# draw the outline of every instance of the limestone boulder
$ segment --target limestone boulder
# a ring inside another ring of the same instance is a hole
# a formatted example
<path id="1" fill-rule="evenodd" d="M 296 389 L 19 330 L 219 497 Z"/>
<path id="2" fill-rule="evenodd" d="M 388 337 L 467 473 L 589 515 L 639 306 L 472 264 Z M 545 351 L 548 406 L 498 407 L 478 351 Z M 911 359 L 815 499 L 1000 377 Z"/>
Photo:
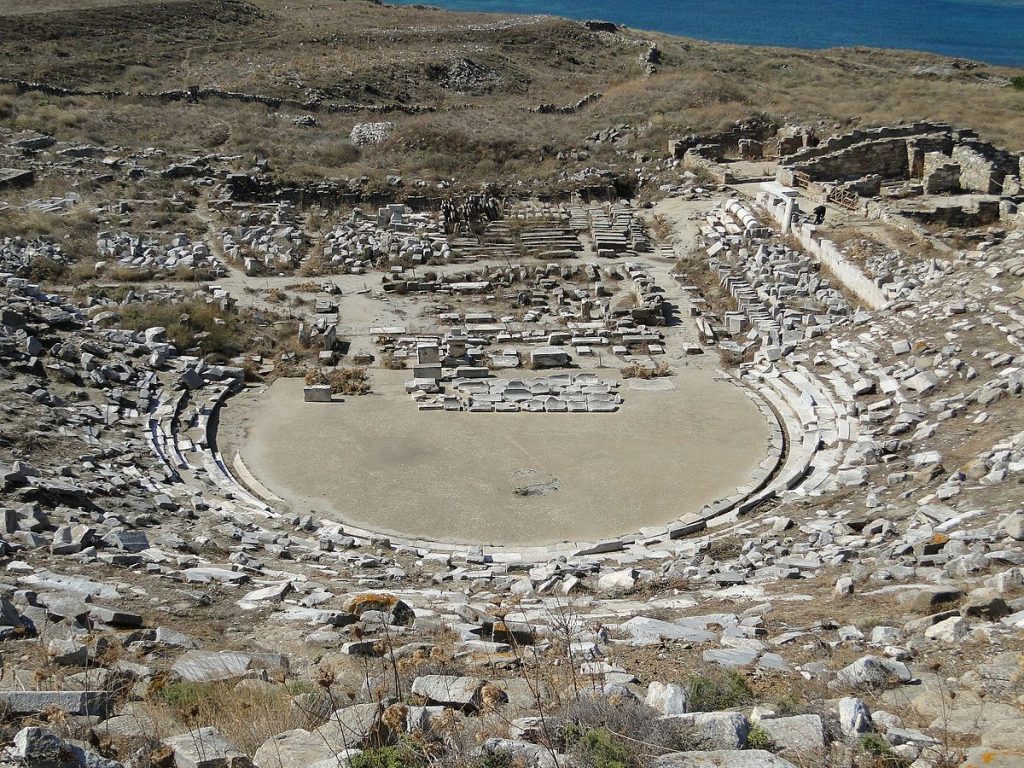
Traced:
<path id="1" fill-rule="evenodd" d="M 15 735 L 13 751 L 15 756 L 29 765 L 36 766 L 40 768 L 55 768 L 60 765 L 63 740 L 56 733 L 40 727 L 27 727 L 22 729 Z"/>
<path id="2" fill-rule="evenodd" d="M 1024 513 L 1020 512 L 1015 512 L 1005 518 L 1002 522 L 1001 527 L 1006 535 L 1017 541 L 1024 541 Z"/>
<path id="3" fill-rule="evenodd" d="M 688 692 L 681 686 L 673 683 L 665 684 L 655 681 L 649 685 L 645 700 L 645 704 L 663 715 L 674 715 L 687 713 L 689 708 Z"/>
<path id="4" fill-rule="evenodd" d="M 204 727 L 162 740 L 165 746 L 172 748 L 175 768 L 253 768 L 253 764 L 249 757 L 226 739 L 220 731 L 213 727 Z"/>
<path id="5" fill-rule="evenodd" d="M 869 732 L 873 729 L 873 725 L 869 707 L 862 699 L 854 697 L 844 697 L 838 701 L 838 719 L 841 732 L 846 739 L 854 739 L 864 733 Z"/>
<path id="6" fill-rule="evenodd" d="M 827 748 L 825 732 L 820 716 L 810 714 L 759 720 L 758 725 L 774 743 L 774 752 L 794 759 L 823 761 Z"/>
<path id="7" fill-rule="evenodd" d="M 736 750 L 744 748 L 750 729 L 750 723 L 746 716 L 737 712 L 707 712 L 705 713 L 691 713 L 666 717 L 688 730 L 688 736 L 694 745 L 705 750 Z"/>
<path id="8" fill-rule="evenodd" d="M 463 710 L 479 709 L 487 698 L 494 704 L 507 699 L 497 686 L 490 685 L 481 678 L 466 676 L 436 675 L 426 675 L 415 679 L 412 686 L 412 693 L 416 696 L 421 697 L 427 704 L 445 706 Z"/>
<path id="9" fill-rule="evenodd" d="M 713 750 L 711 751 L 691 751 L 670 753 L 654 759 L 650 764 L 651 768 L 797 768 L 792 762 L 764 750 Z"/>
<path id="10" fill-rule="evenodd" d="M 257 768 L 307 768 L 317 763 L 337 757 L 341 757 L 347 760 L 360 753 L 358 749 L 337 748 L 326 741 L 322 735 L 302 729 L 295 729 L 278 734 L 266 740 L 255 753 L 254 762 Z"/>
<path id="11" fill-rule="evenodd" d="M 992 589 L 983 588 L 970 591 L 961 606 L 961 612 L 964 617 L 976 617 L 991 621 L 997 621 L 1004 616 L 1010 615 L 1011 611 L 1005 599 Z"/>
<path id="12" fill-rule="evenodd" d="M 868 655 L 852 663 L 837 673 L 837 678 L 840 683 L 855 688 L 883 688 L 895 683 L 907 683 L 913 680 L 913 676 L 908 666 L 901 662 Z"/>
<path id="13" fill-rule="evenodd" d="M 172 666 L 171 671 L 185 682 L 214 682 L 243 677 L 253 666 L 253 658 L 248 654 L 231 651 L 216 652 L 212 651 L 190 650 L 181 656 Z"/>
<path id="14" fill-rule="evenodd" d="M 1018 768 L 1024 764 L 1024 749 L 997 749 L 985 747 L 977 747 L 968 750 L 959 768 Z"/>
<path id="15" fill-rule="evenodd" d="M 327 723 L 315 729 L 313 734 L 334 753 L 350 749 L 380 748 L 391 743 L 396 735 L 381 721 L 381 708 L 375 703 L 353 705 L 339 709 L 332 713 Z"/>
<path id="16" fill-rule="evenodd" d="M 547 748 L 530 742 L 498 738 L 490 738 L 485 741 L 480 750 L 483 755 L 507 761 L 512 765 L 521 766 L 525 768 L 557 768 L 559 761 Z"/>

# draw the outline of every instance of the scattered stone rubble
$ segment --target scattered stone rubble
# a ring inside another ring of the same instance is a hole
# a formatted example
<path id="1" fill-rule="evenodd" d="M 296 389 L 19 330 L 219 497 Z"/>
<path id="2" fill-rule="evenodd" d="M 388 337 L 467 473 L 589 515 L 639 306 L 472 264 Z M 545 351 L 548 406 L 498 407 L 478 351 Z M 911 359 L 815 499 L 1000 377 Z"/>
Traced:
<path id="1" fill-rule="evenodd" d="M 241 213 L 238 227 L 221 232 L 221 249 L 225 256 L 241 263 L 247 275 L 255 275 L 264 270 L 273 272 L 292 269 L 298 266 L 308 241 L 308 236 L 298 222 L 295 207 L 286 202 L 255 210 Z"/>
<path id="2" fill-rule="evenodd" d="M 45 239 L 34 238 L 30 239 L 18 236 L 16 237 L 5 237 L 0 243 L 0 269 L 10 273 L 23 274 L 28 272 L 32 266 L 47 261 L 51 261 L 63 266 L 68 266 L 73 263 L 73 259 L 61 249 L 60 245 Z"/>
<path id="3" fill-rule="evenodd" d="M 716 275 L 736 302 L 737 310 L 724 313 L 725 331 L 730 335 L 758 341 L 770 359 L 778 360 L 787 348 L 809 336 L 819 335 L 849 314 L 850 308 L 842 293 L 821 272 L 821 266 L 809 257 L 783 244 L 772 244 L 769 230 L 759 223 L 750 210 L 735 199 L 729 199 L 722 208 L 715 207 L 707 214 L 707 223 L 701 230 L 711 272 Z M 714 339 L 716 335 L 712 324 L 703 321 L 704 338 Z"/>
<path id="4" fill-rule="evenodd" d="M 350 136 L 353 143 L 358 146 L 363 146 L 381 143 L 391 136 L 396 127 L 394 122 L 384 122 L 356 123 L 353 127 Z"/>
<path id="5" fill-rule="evenodd" d="M 346 222 L 337 225 L 323 236 L 322 256 L 328 271 L 336 273 L 362 274 L 366 270 L 394 263 L 423 265 L 446 262 L 453 256 L 445 233 L 434 214 L 413 213 L 406 205 L 394 204 L 380 209 L 375 219 L 364 215 L 357 208 Z"/>
<path id="6" fill-rule="evenodd" d="M 105 259 L 114 260 L 119 266 L 135 270 L 165 272 L 202 270 L 214 277 L 224 274 L 223 266 L 219 259 L 212 255 L 208 246 L 203 242 L 193 243 L 185 233 L 173 235 L 168 245 L 148 236 L 104 232 L 99 235 L 96 245 L 101 260 L 96 263 L 97 273 L 101 273 L 107 266 Z"/>

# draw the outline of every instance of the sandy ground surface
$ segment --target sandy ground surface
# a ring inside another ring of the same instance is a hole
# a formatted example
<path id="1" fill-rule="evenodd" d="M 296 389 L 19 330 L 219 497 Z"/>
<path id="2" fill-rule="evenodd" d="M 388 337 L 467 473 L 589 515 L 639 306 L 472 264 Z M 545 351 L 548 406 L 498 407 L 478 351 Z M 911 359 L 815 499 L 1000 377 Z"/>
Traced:
<path id="1" fill-rule="evenodd" d="M 232 397 L 221 416 L 222 434 L 230 436 L 221 447 L 230 462 L 242 434 L 240 453 L 250 471 L 297 512 L 313 511 L 374 530 L 437 540 L 494 544 L 534 544 L 597 539 L 667 522 L 727 494 L 744 482 L 766 452 L 769 427 L 754 404 L 734 385 L 716 380 L 707 366 L 682 369 L 668 391 L 624 391 L 625 405 L 614 414 L 504 414 L 420 412 L 402 389 L 405 371 L 373 371 L 375 394 L 330 404 L 302 403 L 302 380 L 283 378 L 264 390 Z M 539 493 L 519 496 L 513 491 L 528 485 Z"/>

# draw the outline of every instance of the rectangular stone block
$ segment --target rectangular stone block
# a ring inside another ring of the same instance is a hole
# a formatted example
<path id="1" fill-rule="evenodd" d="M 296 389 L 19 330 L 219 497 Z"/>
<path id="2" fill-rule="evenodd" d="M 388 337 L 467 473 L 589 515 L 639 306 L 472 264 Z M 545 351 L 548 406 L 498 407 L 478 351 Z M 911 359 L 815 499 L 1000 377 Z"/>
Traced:
<path id="1" fill-rule="evenodd" d="M 332 398 L 331 387 L 328 385 L 316 385 L 303 387 L 304 402 L 331 402 Z"/>
<path id="2" fill-rule="evenodd" d="M 94 715 L 105 716 L 109 709 L 112 695 L 106 691 L 0 691 L 0 705 L 5 707 L 14 714 L 31 714 L 50 709 L 55 709 L 67 714 L 78 715 Z"/>

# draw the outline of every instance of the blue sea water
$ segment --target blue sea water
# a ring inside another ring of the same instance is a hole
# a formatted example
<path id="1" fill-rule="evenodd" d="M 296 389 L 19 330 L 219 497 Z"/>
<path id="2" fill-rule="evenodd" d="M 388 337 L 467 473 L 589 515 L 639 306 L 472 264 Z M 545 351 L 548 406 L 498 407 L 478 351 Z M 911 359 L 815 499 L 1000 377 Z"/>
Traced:
<path id="1" fill-rule="evenodd" d="M 555 15 L 578 19 L 602 19 L 631 27 L 707 40 L 745 44 L 809 48 L 856 46 L 921 50 L 1008 66 L 1024 66 L 1024 0 L 825 0 L 807 2 L 751 0 L 390 0 L 402 4 L 423 2 L 453 10 Z"/>

